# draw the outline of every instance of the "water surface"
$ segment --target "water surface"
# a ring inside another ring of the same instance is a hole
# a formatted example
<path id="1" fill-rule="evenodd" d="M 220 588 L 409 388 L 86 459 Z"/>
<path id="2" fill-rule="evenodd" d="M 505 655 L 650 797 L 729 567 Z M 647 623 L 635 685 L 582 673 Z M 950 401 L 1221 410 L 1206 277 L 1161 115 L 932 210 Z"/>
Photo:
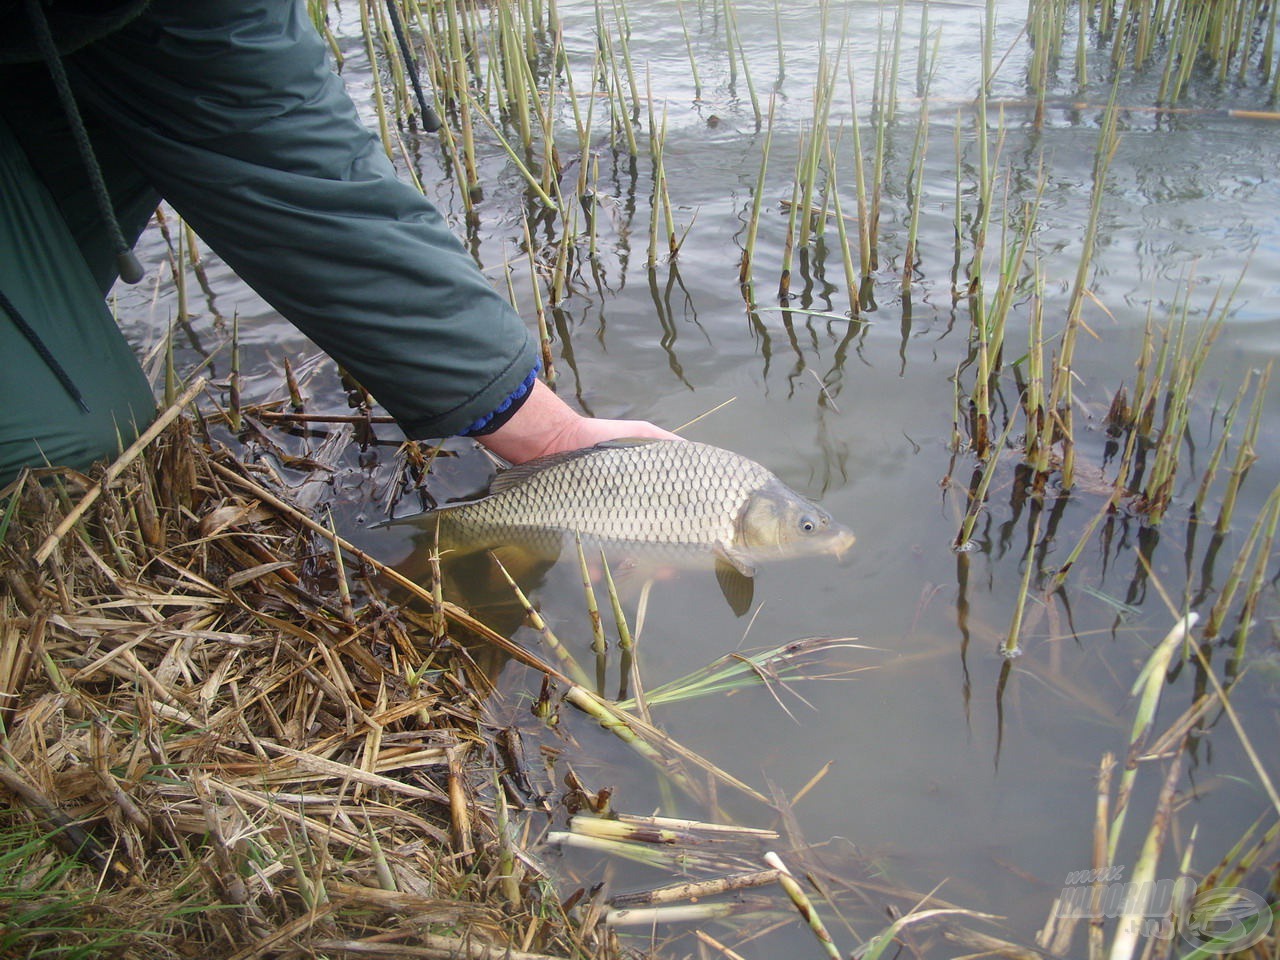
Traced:
<path id="1" fill-rule="evenodd" d="M 1225 117 L 1220 107 L 1264 108 L 1264 85 L 1220 86 L 1199 76 L 1183 105 L 1205 110 L 1164 117 L 1149 112 L 1159 71 L 1123 82 L 1121 140 L 1108 179 L 1083 335 L 1076 357 L 1080 476 L 1106 478 L 1104 416 L 1114 390 L 1132 381 L 1148 315 L 1166 325 L 1188 289 L 1193 318 L 1248 268 L 1202 378 L 1176 502 L 1158 529 L 1123 511 L 1089 545 L 1059 598 L 1030 601 L 1019 659 L 999 655 L 1014 609 L 1036 510 L 1021 498 L 1014 451 L 1006 451 L 970 553 L 952 551 L 976 459 L 953 445 L 954 376 L 969 354 L 969 312 L 953 295 L 957 124 L 961 142 L 962 224 L 969 230 L 976 204 L 975 111 L 982 4 L 933 4 L 929 24 L 943 33 L 932 91 L 918 271 L 909 304 L 898 291 L 908 210 L 904 191 L 916 122 L 915 53 L 920 7 L 907 7 L 897 117 L 889 130 L 876 306 L 862 322 L 747 307 L 736 276 L 763 144 L 740 71 L 733 89 L 714 5 L 685 4 L 704 89 L 696 101 L 674 1 L 630 7 L 632 57 L 645 67 L 668 124 L 664 161 L 685 242 L 678 257 L 646 268 L 651 166 L 613 152 L 603 125 L 595 141 L 604 214 L 598 262 L 579 258 L 571 295 L 553 318 L 559 391 L 582 410 L 678 426 L 731 399 L 687 434 L 755 458 L 859 533 L 851 564 L 807 559 L 761 569 L 754 613 L 739 620 L 724 604 L 709 572 L 657 583 L 640 642 L 643 675 L 651 687 L 727 653 L 814 635 L 853 636 L 875 650 L 841 652 L 841 662 L 877 668 L 850 678 L 798 684 L 788 715 L 762 690 L 661 709 L 658 718 L 669 734 L 747 781 L 791 796 L 830 761 L 830 770 L 793 811 L 804 838 L 888 883 L 940 894 L 956 904 L 1008 917 L 1005 935 L 1031 940 L 1070 871 L 1088 868 L 1098 764 L 1104 752 L 1124 754 L 1132 712 L 1128 691 L 1141 665 L 1175 620 L 1154 585 L 1206 613 L 1266 496 L 1280 479 L 1273 395 L 1234 529 L 1207 563 L 1212 532 L 1189 521 L 1188 504 L 1240 380 L 1280 354 L 1280 141 L 1272 122 Z M 1090 106 L 1051 108 L 1039 128 L 1025 104 L 1005 108 L 1000 191 L 1029 198 L 1042 162 L 1045 179 L 1036 243 L 1046 282 L 1045 330 L 1060 330 L 1081 249 L 1107 81 L 1099 60 L 1091 87 L 1076 89 L 1069 45 L 1058 75 L 1058 95 Z M 757 306 L 774 309 L 799 135 L 809 126 L 820 26 L 815 6 L 742 2 L 736 10 L 758 96 L 776 95 L 774 136 L 755 269 Z M 1221 720 L 1203 732 L 1183 777 L 1175 837 L 1198 825 L 1195 870 L 1213 866 L 1268 804 L 1230 726 Z M 428 192 L 454 220 L 496 285 L 510 268 L 523 311 L 531 318 L 531 282 L 522 249 L 523 183 L 490 143 L 479 225 L 468 226 L 436 141 L 405 133 Z M 280 358 L 311 356 L 315 349 L 208 255 L 213 301 L 199 298 L 195 327 L 210 348 L 225 336 L 213 313 L 238 315 L 252 400 L 278 391 Z M 344 530 L 377 555 L 400 560 L 413 550 L 404 529 L 367 530 L 386 504 L 395 430 L 381 428 L 382 446 L 347 453 L 327 495 Z M 575 763 L 625 811 L 716 816 L 677 799 L 606 733 L 566 713 Z M 1274 591 L 1269 585 L 1233 701 L 1275 778 L 1280 769 L 1273 739 L 1280 693 Z M 840 315 L 849 309 L 836 233 L 829 227 L 822 242 L 798 254 L 790 306 Z M 1105 500 L 1096 484 L 1083 483 L 1042 518 L 1035 562 L 1049 571 L 1064 559 Z M 544 574 L 534 594 L 553 628 L 587 660 L 590 636 L 576 570 L 564 564 Z M 1008 52 L 992 96 L 1025 103 L 1028 48 L 1019 35 L 1024 5 L 999 2 L 995 49 Z M 846 13 L 859 97 L 870 100 L 879 17 L 891 24 L 893 7 L 832 4 L 834 23 Z M 141 348 L 161 338 L 174 298 L 167 274 L 150 291 L 120 291 L 120 314 Z M 584 90 L 595 46 L 593 5 L 577 0 L 560 5 L 569 52 Z M 488 466 L 459 443 L 462 459 L 443 461 L 433 489 L 444 498 L 480 488 Z M 1119 864 L 1132 863 L 1162 771 L 1153 763 L 1141 776 Z M 536 730 L 526 708 L 537 678 L 511 669 L 500 716 Z M 846 127 L 838 173 L 844 211 L 855 211 L 846 82 L 830 121 Z M 798 923 L 740 949 L 751 957 L 818 948 Z M 336 22 L 356 98 L 370 86 L 357 24 Z M 309 385 L 312 411 L 346 412 L 331 366 L 321 363 Z M 1167 685 L 1161 730 L 1197 695 L 1197 671 L 1188 666 Z M 883 913 L 854 908 L 859 939 L 841 927 L 836 938 L 846 950 L 883 925 Z M 603 877 L 596 858 L 575 854 L 550 861 L 567 876 Z M 726 796 L 727 812 L 753 826 L 774 823 L 769 810 Z M 1025 351 L 1028 305 L 1023 297 L 1011 318 L 1009 359 Z M 632 867 L 613 874 L 615 890 L 658 884 L 663 876 Z M 775 18 L 780 18 L 787 63 L 779 79 Z M 1008 374 L 997 402 L 1007 411 L 1018 397 Z M 143 243 L 154 265 L 165 249 L 154 231 Z M 561 151 L 577 159 L 568 124 Z M 972 256 L 965 240 L 959 283 Z"/>

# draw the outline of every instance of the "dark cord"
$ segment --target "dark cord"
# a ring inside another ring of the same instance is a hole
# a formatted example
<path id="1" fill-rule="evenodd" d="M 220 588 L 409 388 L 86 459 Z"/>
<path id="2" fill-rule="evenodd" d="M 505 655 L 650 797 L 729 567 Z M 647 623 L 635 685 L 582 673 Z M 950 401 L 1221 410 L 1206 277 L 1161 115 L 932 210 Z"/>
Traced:
<path id="1" fill-rule="evenodd" d="M 0 291 L 0 308 L 10 315 L 15 325 L 28 341 L 36 352 L 46 364 L 69 395 L 83 412 L 87 414 L 90 410 L 82 395 L 66 371 L 52 354 L 48 348 L 14 305 L 2 291 Z"/>
<path id="2" fill-rule="evenodd" d="M 144 275 L 144 270 L 126 241 L 114 213 L 113 205 L 85 127 L 40 0 L 26 0 L 27 14 L 41 54 L 49 70 L 62 107 L 69 121 L 73 139 L 90 182 L 95 200 L 110 236 L 111 243 L 115 251 L 119 276 L 127 283 L 137 283 Z"/>
<path id="3" fill-rule="evenodd" d="M 441 121 L 433 108 L 427 102 L 421 85 L 416 61 L 412 53 L 405 34 L 403 22 L 395 0 L 387 0 L 386 4 L 398 45 L 414 90 L 423 120 L 424 129 L 431 134 L 440 129 Z"/>

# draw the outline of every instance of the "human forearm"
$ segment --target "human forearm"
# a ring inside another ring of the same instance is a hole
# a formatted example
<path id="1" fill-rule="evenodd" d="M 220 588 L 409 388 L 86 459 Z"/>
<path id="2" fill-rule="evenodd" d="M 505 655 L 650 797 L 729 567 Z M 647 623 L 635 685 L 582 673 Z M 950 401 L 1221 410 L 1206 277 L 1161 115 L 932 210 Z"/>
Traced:
<path id="1" fill-rule="evenodd" d="M 575 411 L 540 380 L 536 380 L 528 397 L 512 417 L 497 431 L 477 438 L 486 448 L 511 463 L 520 463 L 545 455 L 590 446 L 606 440 L 627 437 L 647 437 L 678 439 L 675 435 L 646 421 L 602 419 L 585 417 Z"/>

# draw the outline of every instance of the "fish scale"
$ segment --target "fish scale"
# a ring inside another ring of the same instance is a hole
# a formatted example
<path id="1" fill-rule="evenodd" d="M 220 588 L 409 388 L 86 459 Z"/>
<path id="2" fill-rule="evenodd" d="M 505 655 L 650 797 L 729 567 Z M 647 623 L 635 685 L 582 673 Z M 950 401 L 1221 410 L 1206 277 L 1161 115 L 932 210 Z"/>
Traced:
<path id="1" fill-rule="evenodd" d="M 738 613 L 751 594 L 732 578 L 750 578 L 758 560 L 821 553 L 841 555 L 855 541 L 852 533 L 819 508 L 788 488 L 766 468 L 729 450 L 689 441 L 626 438 L 535 460 L 499 474 L 486 497 L 437 509 L 409 521 L 437 531 L 440 549 L 457 554 L 505 546 L 516 547 L 553 560 L 577 533 L 586 543 L 639 561 L 641 557 L 682 566 L 714 558 L 722 589 Z"/>
<path id="2" fill-rule="evenodd" d="M 514 469 L 519 479 L 507 482 L 494 494 L 470 503 L 448 506 L 436 512 L 450 538 L 500 540 L 506 535 L 527 537 L 545 531 L 548 544 L 574 532 L 592 540 L 700 547 L 732 542 L 736 518 L 751 494 L 778 481 L 769 471 L 748 459 L 713 446 L 687 441 L 658 441 L 639 444 L 606 444 L 567 456 L 555 456 Z"/>

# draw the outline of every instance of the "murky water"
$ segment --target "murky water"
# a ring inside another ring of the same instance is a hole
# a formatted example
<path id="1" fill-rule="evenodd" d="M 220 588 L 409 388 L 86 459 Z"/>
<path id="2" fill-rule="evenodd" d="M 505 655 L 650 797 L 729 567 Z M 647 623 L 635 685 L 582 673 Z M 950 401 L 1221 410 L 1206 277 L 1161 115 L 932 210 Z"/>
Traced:
<path id="1" fill-rule="evenodd" d="M 952 298 L 956 185 L 955 128 L 961 128 L 963 221 L 975 208 L 974 111 L 982 4 L 935 4 L 930 28 L 944 30 L 932 95 L 917 278 L 908 308 L 898 291 L 907 215 L 904 185 L 915 126 L 915 4 L 907 14 L 898 118 L 889 132 L 876 309 L 861 323 L 765 308 L 749 316 L 736 277 L 763 142 L 740 74 L 731 91 L 721 28 L 712 11 L 686 3 L 704 94 L 696 103 L 675 3 L 666 1 L 631 6 L 631 49 L 667 114 L 666 169 L 685 242 L 677 258 L 645 269 L 651 183 L 647 158 L 634 167 L 611 151 L 603 127 L 596 141 L 606 215 L 596 269 L 579 261 L 571 296 L 555 319 L 559 391 L 579 406 L 601 416 L 639 416 L 673 427 L 731 400 L 687 434 L 752 456 L 856 529 L 860 542 L 848 566 L 812 558 L 762 569 L 752 618 L 735 618 L 707 572 L 656 584 L 641 640 L 642 673 L 651 687 L 729 652 L 815 635 L 855 636 L 874 650 L 840 652 L 842 663 L 876 668 L 846 679 L 799 682 L 784 711 L 762 690 L 664 708 L 656 715 L 669 734 L 747 781 L 792 796 L 830 761 L 830 768 L 793 811 L 806 841 L 844 850 L 851 843 L 884 883 L 931 889 L 957 905 L 1008 916 L 1006 935 L 1029 941 L 1070 871 L 1089 867 L 1097 768 L 1105 751 L 1124 755 L 1133 710 L 1127 693 L 1142 662 L 1175 620 L 1155 585 L 1207 612 L 1265 498 L 1280 477 L 1273 398 L 1234 529 L 1210 560 L 1211 532 L 1188 523 L 1188 508 L 1228 404 L 1245 373 L 1280 355 L 1280 144 L 1275 122 L 1228 118 L 1219 107 L 1265 108 L 1266 89 L 1195 84 L 1180 116 L 1126 110 L 1105 200 L 1084 336 L 1077 351 L 1077 434 L 1081 476 L 1099 477 L 1106 451 L 1102 419 L 1115 389 L 1132 381 L 1147 315 L 1167 323 L 1188 283 L 1193 317 L 1249 266 L 1202 379 L 1175 504 L 1159 529 L 1122 513 L 1093 538 L 1057 599 L 1029 603 L 1021 657 L 1009 663 L 998 652 L 1011 620 L 1036 511 L 1020 497 L 1013 452 L 1006 452 L 970 554 L 952 552 L 975 460 L 951 448 L 955 371 L 968 355 L 968 312 Z M 1061 94 L 1093 106 L 1051 109 L 1038 130 L 1027 106 L 1008 105 L 1000 163 L 1016 195 L 1030 196 L 1042 157 L 1046 180 L 1036 240 L 1047 286 L 1046 330 L 1060 329 L 1088 215 L 1093 160 L 1107 86 L 1073 89 L 1070 53 L 1061 66 Z M 819 25 L 815 6 L 740 2 L 738 20 L 758 96 L 777 92 L 774 139 L 755 269 L 760 307 L 773 307 L 799 135 L 809 123 Z M 1205 731 L 1183 777 L 1173 850 L 1196 824 L 1195 870 L 1211 868 L 1268 803 L 1229 723 L 1221 719 Z M 206 261 L 218 313 L 239 314 L 252 400 L 276 389 L 280 359 L 315 351 L 211 257 Z M 1268 588 L 1233 702 L 1274 777 L 1280 772 L 1274 733 L 1280 702 L 1274 592 Z M 495 154 L 472 247 L 496 284 L 509 260 L 526 313 L 532 300 L 519 227 L 523 183 Z M 596 727 L 566 716 L 593 786 L 614 785 L 619 808 L 701 817 L 711 812 L 669 802 L 651 773 Z M 363 470 L 350 455 L 329 494 L 345 530 L 378 555 L 397 560 L 412 549 L 403 529 L 368 531 L 386 500 L 392 446 L 378 447 L 381 463 Z M 792 281 L 793 306 L 839 314 L 849 309 L 836 234 L 829 227 L 824 245 L 800 253 Z M 1042 518 L 1035 562 L 1050 571 L 1065 558 L 1105 499 L 1085 483 Z M 576 570 L 561 566 L 547 573 L 536 596 L 552 627 L 587 659 L 589 632 Z M 1010 101 L 1026 97 L 1022 4 L 1001 3 L 995 49 L 1010 50 L 992 94 Z M 123 322 L 141 346 L 156 342 L 174 303 L 168 276 L 153 291 L 120 291 Z M 879 6 L 848 6 L 859 97 L 870 99 Z M 561 2 L 567 46 L 585 80 L 594 51 L 592 4 Z M 465 227 L 434 141 L 410 142 L 430 194 Z M 1149 816 L 1162 767 L 1144 767 L 1119 863 L 1131 863 Z M 444 462 L 437 483 L 446 496 L 477 488 L 486 474 L 480 459 Z M 793 924 L 742 950 L 753 957 L 816 948 L 808 932 Z M 1157 727 L 1163 729 L 1198 693 L 1197 671 L 1188 666 L 1171 681 Z M 332 370 L 322 365 L 309 387 L 316 412 L 343 408 Z M 1141 108 L 1153 103 L 1158 74 L 1121 85 L 1119 102 Z M 347 78 L 358 98 L 368 86 L 362 45 L 349 32 Z M 534 680 L 513 670 L 509 714 L 531 726 L 520 691 Z M 768 810 L 724 797 L 740 821 L 768 826 Z M 1012 317 L 1009 357 L 1025 350 L 1026 303 Z M 884 926 L 883 915 L 861 907 L 851 912 L 861 938 Z M 205 300 L 195 325 L 209 347 L 221 341 Z M 844 211 L 855 210 L 846 134 L 841 174 Z M 656 885 L 662 876 L 634 869 L 614 881 L 618 887 Z M 573 854 L 561 866 L 599 877 L 594 859 Z M 786 76 L 778 80 L 776 17 L 786 44 Z M 848 92 L 838 98 L 831 122 L 848 124 Z M 1017 403 L 1011 376 L 1004 377 L 1001 410 Z M 165 248 L 155 232 L 144 243 L 154 264 Z M 835 937 L 847 950 L 858 940 L 842 927 Z"/>

